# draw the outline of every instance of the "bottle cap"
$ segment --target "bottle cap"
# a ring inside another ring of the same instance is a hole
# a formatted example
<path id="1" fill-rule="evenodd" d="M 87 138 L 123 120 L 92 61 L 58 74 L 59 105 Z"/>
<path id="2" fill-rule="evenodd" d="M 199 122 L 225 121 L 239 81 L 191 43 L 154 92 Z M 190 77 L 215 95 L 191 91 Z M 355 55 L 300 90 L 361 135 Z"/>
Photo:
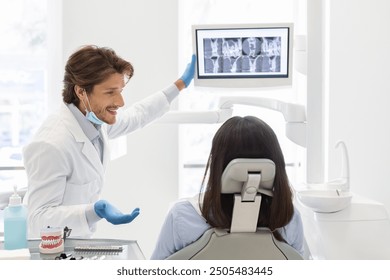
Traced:
<path id="1" fill-rule="evenodd" d="M 10 196 L 9 201 L 9 206 L 16 206 L 21 205 L 21 197 L 18 195 L 17 190 L 17 186 L 14 186 L 14 193 Z"/>

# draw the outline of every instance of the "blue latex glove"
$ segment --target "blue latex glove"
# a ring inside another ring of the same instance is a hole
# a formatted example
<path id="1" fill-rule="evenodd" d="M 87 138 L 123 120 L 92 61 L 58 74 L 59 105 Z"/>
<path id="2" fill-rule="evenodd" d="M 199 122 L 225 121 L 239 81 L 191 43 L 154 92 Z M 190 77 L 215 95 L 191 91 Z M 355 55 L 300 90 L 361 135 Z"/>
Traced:
<path id="1" fill-rule="evenodd" d="M 192 56 L 191 63 L 188 64 L 185 71 L 184 72 L 180 79 L 183 80 L 184 83 L 186 87 L 188 87 L 194 77 L 195 72 L 195 68 L 196 56 L 194 53 Z"/>
<path id="2" fill-rule="evenodd" d="M 115 225 L 124 224 L 132 222 L 139 214 L 140 213 L 140 209 L 139 208 L 135 208 L 131 214 L 124 214 L 108 202 L 105 200 L 98 200 L 94 205 L 94 209 L 96 213 L 100 218 L 104 218 L 109 222 Z"/>

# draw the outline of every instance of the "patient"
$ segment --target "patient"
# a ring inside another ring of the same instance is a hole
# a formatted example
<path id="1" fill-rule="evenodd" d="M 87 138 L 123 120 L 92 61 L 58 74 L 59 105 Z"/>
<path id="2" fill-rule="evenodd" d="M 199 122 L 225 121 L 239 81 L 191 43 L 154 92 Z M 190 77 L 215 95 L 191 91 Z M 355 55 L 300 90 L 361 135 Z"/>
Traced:
<path id="1" fill-rule="evenodd" d="M 205 231 L 212 227 L 221 228 L 230 228 L 232 215 L 233 201 L 233 194 L 221 194 L 221 180 L 223 171 L 230 161 L 236 158 L 263 158 L 272 160 L 275 164 L 274 196 L 270 197 L 263 194 L 260 212 L 258 220 L 258 227 L 268 227 L 273 233 L 274 237 L 278 240 L 286 242 L 303 255 L 303 227 L 299 212 L 293 207 L 292 194 L 285 168 L 285 161 L 277 138 L 273 130 L 264 121 L 252 116 L 233 117 L 226 121 L 215 134 L 213 141 L 202 184 L 201 194 L 205 186 L 203 203 L 194 203 L 191 199 L 176 202 L 170 210 L 164 222 L 153 253 L 150 259 L 164 259 L 179 250 L 189 245 L 201 237 Z"/>

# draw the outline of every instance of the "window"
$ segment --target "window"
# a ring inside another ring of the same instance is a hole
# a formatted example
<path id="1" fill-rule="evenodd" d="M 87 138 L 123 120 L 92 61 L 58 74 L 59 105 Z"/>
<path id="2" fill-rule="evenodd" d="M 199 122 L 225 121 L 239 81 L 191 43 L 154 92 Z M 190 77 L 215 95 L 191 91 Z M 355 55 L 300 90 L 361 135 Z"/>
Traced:
<path id="1" fill-rule="evenodd" d="M 28 186 L 23 166 L 21 150 L 23 146 L 28 142 L 42 121 L 46 117 L 47 81 L 47 0 L 1 0 L 2 9 L 0 9 L 0 37 L 2 42 L 0 46 L 0 192 L 11 191 L 16 184 L 20 191 Z"/>

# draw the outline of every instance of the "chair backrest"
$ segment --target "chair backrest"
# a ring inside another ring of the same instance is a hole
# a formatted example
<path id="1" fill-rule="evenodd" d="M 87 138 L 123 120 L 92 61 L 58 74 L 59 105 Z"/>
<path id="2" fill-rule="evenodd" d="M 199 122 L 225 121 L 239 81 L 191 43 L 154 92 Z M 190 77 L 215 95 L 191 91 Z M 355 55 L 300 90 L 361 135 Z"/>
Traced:
<path id="1" fill-rule="evenodd" d="M 261 202 L 261 194 L 272 196 L 273 185 L 275 174 L 275 165 L 271 160 L 265 159 L 234 159 L 226 167 L 222 176 L 222 193 L 230 193 L 234 194 L 234 204 L 231 228 L 225 230 L 212 228 L 205 232 L 197 241 L 182 249 L 167 258 L 172 260 L 177 259 L 214 259 L 218 260 L 231 259 L 241 260 L 250 259 L 265 259 L 270 260 L 279 259 L 283 260 L 290 259 L 298 260 L 303 259 L 297 251 L 289 245 L 283 242 L 276 240 L 270 230 L 266 228 L 257 228 L 257 223 Z"/>
<path id="2" fill-rule="evenodd" d="M 259 229 L 254 233 L 229 233 L 228 231 L 211 228 L 202 235 L 200 239 L 186 247 L 176 252 L 166 259 L 171 260 L 255 260 L 303 260 L 302 256 L 293 248 L 287 244 L 276 240 L 271 232 L 267 229 Z"/>

